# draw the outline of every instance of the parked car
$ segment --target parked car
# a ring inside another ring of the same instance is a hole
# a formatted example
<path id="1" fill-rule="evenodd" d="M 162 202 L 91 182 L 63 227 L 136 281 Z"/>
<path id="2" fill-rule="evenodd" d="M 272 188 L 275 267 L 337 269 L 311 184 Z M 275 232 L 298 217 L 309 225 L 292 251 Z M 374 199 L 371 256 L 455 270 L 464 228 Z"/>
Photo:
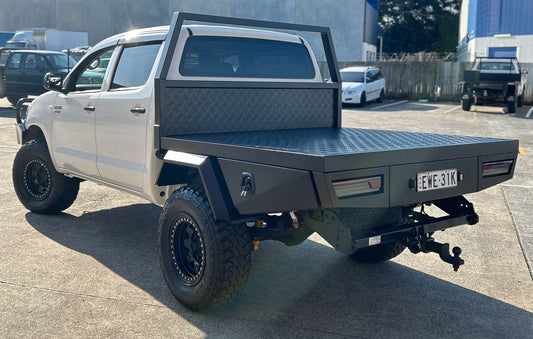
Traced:
<path id="1" fill-rule="evenodd" d="M 11 50 L 7 56 L 4 55 L 5 63 L 2 70 L 3 88 L 0 89 L 0 98 L 7 97 L 10 103 L 15 105 L 19 99 L 31 95 L 39 95 L 47 91 L 43 88 L 43 78 L 47 72 L 62 73 L 64 77 L 68 72 L 76 63 L 74 59 L 61 52 L 33 50 Z"/>
<path id="2" fill-rule="evenodd" d="M 386 82 L 383 75 L 378 68 L 370 67 L 350 67 L 339 70 L 342 82 L 342 103 L 351 104 L 358 104 L 362 106 L 367 102 L 373 100 L 380 102 L 384 99 Z"/>
<path id="3" fill-rule="evenodd" d="M 517 107 L 523 106 L 523 96 L 526 91 L 527 79 L 527 70 L 522 71 L 521 65 L 516 58 L 476 58 L 474 66 L 471 70 L 465 70 L 462 84 L 462 109 L 468 112 L 473 104 L 502 104 L 507 105 L 507 113 L 515 113 Z"/>

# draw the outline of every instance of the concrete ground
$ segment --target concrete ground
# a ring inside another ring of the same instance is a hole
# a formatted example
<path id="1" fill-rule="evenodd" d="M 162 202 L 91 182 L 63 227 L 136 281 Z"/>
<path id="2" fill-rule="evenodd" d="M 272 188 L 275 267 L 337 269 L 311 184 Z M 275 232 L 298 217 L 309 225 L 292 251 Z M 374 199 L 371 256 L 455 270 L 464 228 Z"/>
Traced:
<path id="1" fill-rule="evenodd" d="M 533 253 L 533 198 L 533 118 L 528 107 L 520 108 L 516 114 L 505 114 L 501 107 L 477 106 L 475 112 L 463 112 L 456 104 L 405 102 L 372 103 L 363 108 L 344 107 L 343 126 L 515 138 L 519 138 L 521 150 L 514 180 L 466 197 L 474 203 L 481 220 L 477 225 L 457 227 L 434 235 L 438 241 L 461 247 L 466 264 L 456 273 L 435 254 L 413 255 L 406 251 L 390 262 L 374 265 L 358 264 L 334 250 L 316 234 L 300 246 L 288 247 L 276 242 L 263 242 L 253 256 L 252 269 L 248 286 L 227 305 L 201 314 L 190 312 L 174 300 L 166 285 L 159 267 L 156 238 L 159 208 L 136 197 L 91 183 L 82 183 L 77 201 L 61 215 L 46 216 L 29 213 L 18 201 L 12 187 L 11 167 L 17 148 L 14 130 L 14 111 L 5 100 L 0 100 L 0 306 L 0 338 L 87 337 L 229 337 L 382 338 L 386 337 L 431 338 L 531 338 L 533 331 L 533 282 L 531 272 Z"/>

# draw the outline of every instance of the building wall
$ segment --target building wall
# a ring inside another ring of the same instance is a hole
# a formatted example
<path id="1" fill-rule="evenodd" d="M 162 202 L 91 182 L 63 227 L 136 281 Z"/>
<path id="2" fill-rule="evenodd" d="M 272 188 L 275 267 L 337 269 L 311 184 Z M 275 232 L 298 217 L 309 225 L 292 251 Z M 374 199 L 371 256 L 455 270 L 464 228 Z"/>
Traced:
<path id="1" fill-rule="evenodd" d="M 348 61 L 361 60 L 365 35 L 365 10 L 367 0 L 192 0 L 0 0 L 0 31 L 12 31 L 25 28 L 54 28 L 68 30 L 88 31 L 89 35 L 89 43 L 93 44 L 111 35 L 136 28 L 164 25 L 168 25 L 173 12 L 179 11 L 277 21 L 324 26 L 331 28 L 337 56 L 340 61 Z M 320 40 L 317 36 L 310 39 L 315 51 Z M 369 0 L 369 7 L 373 9 L 377 0 Z"/>
<path id="2" fill-rule="evenodd" d="M 516 56 L 520 62 L 533 63 L 533 20 L 530 19 L 533 12 L 533 1 L 529 0 L 464 0 L 462 4 L 460 22 L 460 30 L 458 56 L 458 61 L 471 61 L 477 56 L 489 56 L 490 48 L 516 48 Z"/>

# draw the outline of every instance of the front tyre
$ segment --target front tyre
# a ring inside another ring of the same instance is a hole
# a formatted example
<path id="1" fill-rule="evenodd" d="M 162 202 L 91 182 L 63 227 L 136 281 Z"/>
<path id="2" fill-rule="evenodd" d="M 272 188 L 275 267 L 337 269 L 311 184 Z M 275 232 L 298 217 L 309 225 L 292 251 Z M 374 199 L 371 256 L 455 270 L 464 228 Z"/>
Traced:
<path id="1" fill-rule="evenodd" d="M 385 97 L 384 89 L 381 89 L 380 94 L 377 100 L 375 100 L 379 103 L 383 102 Z"/>
<path id="2" fill-rule="evenodd" d="M 194 311 L 200 311 L 208 308 L 217 302 L 226 302 L 232 294 L 246 283 L 250 269 L 252 245 L 247 230 L 242 227 L 215 222 L 207 199 L 201 190 L 189 187 L 179 189 L 172 194 L 164 205 L 159 224 L 159 251 L 161 267 L 168 286 L 178 301 L 188 308 Z"/>
<path id="3" fill-rule="evenodd" d="M 14 160 L 12 172 L 12 177 L 15 191 L 22 204 L 29 210 L 35 213 L 44 214 L 51 214 L 58 213 L 70 207 L 75 200 L 77 196 L 79 188 L 79 179 L 69 178 L 57 172 L 52 163 L 46 144 L 40 141 L 32 140 L 21 147 L 17 153 Z"/>
<path id="4" fill-rule="evenodd" d="M 516 112 L 517 102 L 516 97 L 513 99 L 515 100 L 507 101 L 507 108 L 508 113 L 514 113 Z"/>
<path id="5" fill-rule="evenodd" d="M 364 107 L 364 106 L 366 103 L 366 92 L 362 92 L 360 99 L 359 107 Z"/>
<path id="6" fill-rule="evenodd" d="M 469 99 L 462 99 L 461 102 L 462 110 L 465 111 L 470 111 L 472 103 L 473 102 Z"/>
<path id="7" fill-rule="evenodd" d="M 16 96 L 7 96 L 7 100 L 9 101 L 11 105 L 16 106 L 18 102 L 21 98 L 22 97 Z"/>

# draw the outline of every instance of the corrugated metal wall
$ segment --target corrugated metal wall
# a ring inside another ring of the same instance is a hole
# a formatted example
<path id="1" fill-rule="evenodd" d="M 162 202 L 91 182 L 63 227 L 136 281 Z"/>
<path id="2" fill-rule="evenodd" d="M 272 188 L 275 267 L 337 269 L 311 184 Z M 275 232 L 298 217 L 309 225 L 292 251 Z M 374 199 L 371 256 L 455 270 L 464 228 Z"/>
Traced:
<path id="1" fill-rule="evenodd" d="M 489 37 L 495 34 L 505 34 L 518 35 L 533 34 L 533 21 L 531 18 L 533 11 L 533 1 L 529 0 L 488 0 L 484 1 L 477 1 L 477 19 L 475 37 Z M 498 29 L 493 28 L 498 25 Z"/>

